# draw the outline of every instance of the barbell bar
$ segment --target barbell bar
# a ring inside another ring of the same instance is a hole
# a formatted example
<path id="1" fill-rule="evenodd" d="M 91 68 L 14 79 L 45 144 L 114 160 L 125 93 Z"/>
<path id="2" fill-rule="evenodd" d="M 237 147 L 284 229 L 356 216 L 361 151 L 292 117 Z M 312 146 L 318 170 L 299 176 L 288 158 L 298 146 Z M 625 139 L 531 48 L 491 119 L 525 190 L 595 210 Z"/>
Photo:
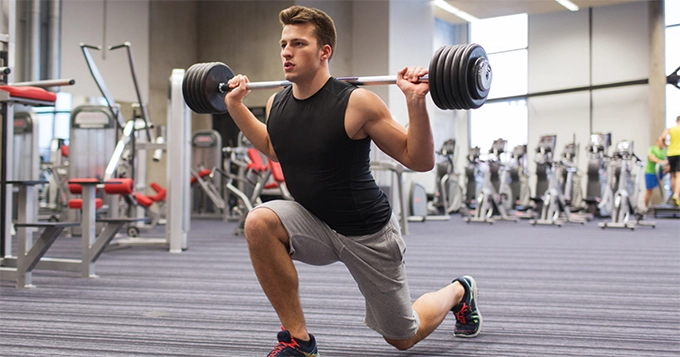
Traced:
<path id="1" fill-rule="evenodd" d="M 431 96 L 436 106 L 442 109 L 458 110 L 463 109 L 475 109 L 481 107 L 486 101 L 490 88 L 493 75 L 485 50 L 479 44 L 468 44 L 464 45 L 443 46 L 436 51 L 429 65 L 429 74 L 421 77 L 420 81 L 428 83 Z M 185 73 L 182 88 L 184 99 L 191 110 L 198 113 L 222 114 L 227 111 L 224 99 L 229 89 L 227 82 L 234 77 L 234 72 L 225 64 L 220 62 L 196 63 L 189 67 Z M 396 83 L 397 76 L 341 77 L 336 79 L 357 85 L 391 85 Z M 266 81 L 264 82 L 249 82 L 246 86 L 247 90 L 274 89 L 291 85 L 290 81 Z"/>

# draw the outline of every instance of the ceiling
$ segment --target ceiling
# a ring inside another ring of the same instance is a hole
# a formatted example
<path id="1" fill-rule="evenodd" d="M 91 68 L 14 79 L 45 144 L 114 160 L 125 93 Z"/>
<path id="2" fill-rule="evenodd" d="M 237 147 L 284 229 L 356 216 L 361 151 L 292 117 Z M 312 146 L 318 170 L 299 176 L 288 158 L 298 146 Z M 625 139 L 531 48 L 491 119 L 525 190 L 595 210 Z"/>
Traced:
<path id="1" fill-rule="evenodd" d="M 524 13 L 533 14 L 562 11 L 569 11 L 557 2 L 552 0 L 447 0 L 447 3 L 480 19 Z M 591 7 L 598 7 L 626 3 L 645 1 L 651 0 L 570 0 L 574 3 L 582 10 Z M 465 21 L 450 13 L 435 6 L 435 16 L 452 23 L 465 23 Z"/>

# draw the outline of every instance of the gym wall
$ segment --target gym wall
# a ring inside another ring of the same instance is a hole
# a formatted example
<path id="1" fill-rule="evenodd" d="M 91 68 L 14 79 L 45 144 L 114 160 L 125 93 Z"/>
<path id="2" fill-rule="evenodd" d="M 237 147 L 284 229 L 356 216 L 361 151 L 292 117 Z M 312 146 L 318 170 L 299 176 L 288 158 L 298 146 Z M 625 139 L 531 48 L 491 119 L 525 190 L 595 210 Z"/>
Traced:
<path id="1" fill-rule="evenodd" d="M 529 16 L 529 93 L 606 84 L 649 78 L 650 49 L 649 42 L 649 15 L 647 2 L 636 2 L 627 4 L 592 8 L 592 18 L 587 9 L 576 12 L 560 12 Z M 541 135 L 557 134 L 556 156 L 561 154 L 564 146 L 575 138 L 580 147 L 579 167 L 584 173 L 587 166 L 586 146 L 591 132 L 612 132 L 612 146 L 622 140 L 633 140 L 636 154 L 643 158 L 650 143 L 650 133 L 649 84 L 621 87 L 528 98 L 529 128 L 528 143 L 532 163 L 535 149 Z M 530 169 L 535 170 L 535 165 L 531 164 Z"/>
<path id="2" fill-rule="evenodd" d="M 122 44 L 127 41 L 131 43 L 142 98 L 149 101 L 149 67 L 150 63 L 149 46 L 149 0 L 123 1 L 83 0 L 63 0 L 62 4 L 61 35 L 61 77 L 76 79 L 75 85 L 62 87 L 61 91 L 71 93 L 75 96 L 92 96 L 97 97 L 102 96 L 89 71 L 80 47 L 80 43 L 102 47 L 102 51 L 90 50 L 105 82 L 116 101 L 127 102 L 138 102 L 133 83 L 127 54 L 125 48 L 110 52 L 107 47 Z"/>
<path id="3" fill-rule="evenodd" d="M 64 0 L 62 7 L 62 77 L 74 77 L 77 82 L 76 86 L 61 89 L 79 95 L 100 96 L 78 46 L 80 42 L 108 46 L 128 41 L 132 43 L 143 97 L 147 99 L 151 119 L 157 125 L 165 125 L 169 74 L 173 68 L 187 68 L 195 62 L 218 61 L 226 63 L 238 73 L 245 73 L 254 81 L 281 78 L 278 42 L 280 34 L 278 11 L 295 3 L 318 7 L 328 12 L 336 22 L 339 35 L 338 50 L 330 65 L 335 76 L 352 75 L 390 74 L 403 65 L 428 64 L 434 50 L 444 43 L 464 42 L 467 35 L 456 25 L 454 39 L 436 33 L 429 1 L 200 1 L 144 0 L 134 1 Z M 649 18 L 647 1 L 627 4 L 594 8 L 592 12 L 592 54 L 590 38 L 588 10 L 533 15 L 529 17 L 529 91 L 566 88 L 590 84 L 589 65 L 593 66 L 592 85 L 649 77 Z M 591 120 L 590 92 L 581 92 L 529 99 L 529 149 L 535 147 L 541 134 L 558 133 L 558 153 L 574 133 L 581 146 L 581 165 L 585 165 L 584 152 L 590 130 L 612 132 L 614 140 L 633 139 L 638 156 L 649 145 L 650 130 L 648 86 L 640 86 L 593 91 Z M 117 101 L 135 101 L 126 55 L 121 52 L 104 51 L 95 57 L 103 76 Z M 467 149 L 467 112 L 445 112 L 434 108 L 431 113 L 437 147 L 450 136 L 458 141 L 458 163 Z M 374 91 L 390 105 L 398 121 L 406 123 L 403 98 L 396 88 L 374 87 Z M 262 106 L 273 91 L 259 91 L 251 93 L 247 105 Z M 209 115 L 194 115 L 194 129 L 211 128 Z"/>

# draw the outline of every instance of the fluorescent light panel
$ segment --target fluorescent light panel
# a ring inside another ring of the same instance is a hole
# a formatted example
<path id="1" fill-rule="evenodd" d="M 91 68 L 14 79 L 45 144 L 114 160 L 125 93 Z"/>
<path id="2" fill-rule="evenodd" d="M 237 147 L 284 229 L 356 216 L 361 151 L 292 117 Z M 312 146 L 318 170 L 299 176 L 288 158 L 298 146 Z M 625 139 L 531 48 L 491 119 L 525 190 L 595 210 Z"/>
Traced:
<path id="1" fill-rule="evenodd" d="M 564 7 L 571 11 L 578 11 L 579 9 L 579 7 L 575 4 L 568 0 L 554 0 L 558 3 Z"/>
<path id="2" fill-rule="evenodd" d="M 477 21 L 477 18 L 451 5 L 444 0 L 434 0 L 434 5 L 442 9 L 459 17 L 460 18 L 469 22 Z"/>

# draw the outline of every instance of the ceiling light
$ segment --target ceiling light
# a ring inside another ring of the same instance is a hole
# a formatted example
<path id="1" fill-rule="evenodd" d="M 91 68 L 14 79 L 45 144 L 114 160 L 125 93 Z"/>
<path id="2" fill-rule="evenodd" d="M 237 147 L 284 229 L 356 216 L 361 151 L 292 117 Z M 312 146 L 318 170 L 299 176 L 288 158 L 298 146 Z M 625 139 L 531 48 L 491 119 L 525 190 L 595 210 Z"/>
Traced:
<path id="1" fill-rule="evenodd" d="M 459 17 L 460 18 L 469 22 L 477 21 L 479 19 L 451 5 L 444 0 L 434 0 L 434 5 L 442 9 Z"/>
<path id="2" fill-rule="evenodd" d="M 578 11 L 579 9 L 579 7 L 575 4 L 572 2 L 568 0 L 554 0 L 558 3 L 566 8 L 571 11 Z"/>

